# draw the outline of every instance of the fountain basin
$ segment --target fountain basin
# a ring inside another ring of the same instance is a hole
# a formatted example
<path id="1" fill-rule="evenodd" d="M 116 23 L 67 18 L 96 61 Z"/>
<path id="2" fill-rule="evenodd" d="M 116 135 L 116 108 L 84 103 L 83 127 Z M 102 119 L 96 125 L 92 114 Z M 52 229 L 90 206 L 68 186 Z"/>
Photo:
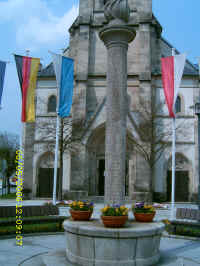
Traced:
<path id="1" fill-rule="evenodd" d="M 93 220 L 86 222 L 81 222 L 69 220 L 64 222 L 64 227 L 67 240 L 66 255 L 67 260 L 73 263 L 83 266 L 135 266 L 154 265 L 159 261 L 160 255 L 159 248 L 161 235 L 164 230 L 164 224 L 159 222 L 145 223 L 136 222 L 135 220 L 129 220 L 126 224 L 124 228 L 105 228 L 100 220 L 93 219 Z"/>

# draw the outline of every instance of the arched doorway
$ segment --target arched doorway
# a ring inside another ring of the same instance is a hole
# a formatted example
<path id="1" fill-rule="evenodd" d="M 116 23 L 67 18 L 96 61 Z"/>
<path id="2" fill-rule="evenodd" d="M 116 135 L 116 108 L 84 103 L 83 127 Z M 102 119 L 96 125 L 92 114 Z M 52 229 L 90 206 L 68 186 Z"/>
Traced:
<path id="1" fill-rule="evenodd" d="M 178 153 L 176 153 L 176 160 L 175 179 L 175 201 L 178 202 L 187 202 L 189 199 L 189 163 L 187 159 L 182 154 Z M 167 179 L 167 200 L 170 201 L 171 201 L 171 195 L 172 175 L 172 166 L 171 157 L 168 162 Z"/>
<path id="2" fill-rule="evenodd" d="M 89 195 L 98 196 L 104 196 L 104 192 L 105 176 L 106 175 L 105 170 L 105 125 L 103 124 L 94 130 L 91 135 L 87 143 L 87 153 L 88 163 L 87 161 L 88 171 Z M 129 144 L 128 137 L 127 140 L 127 150 L 126 163 L 125 184 L 125 195 L 128 196 L 129 192 L 129 148 L 130 150 Z"/>
<path id="3" fill-rule="evenodd" d="M 38 176 L 37 195 L 38 197 L 47 198 L 52 197 L 53 191 L 53 185 L 54 167 L 54 156 L 51 152 L 47 152 L 41 156 L 39 160 L 38 167 Z M 58 177 L 57 179 L 57 192 L 58 190 Z"/>

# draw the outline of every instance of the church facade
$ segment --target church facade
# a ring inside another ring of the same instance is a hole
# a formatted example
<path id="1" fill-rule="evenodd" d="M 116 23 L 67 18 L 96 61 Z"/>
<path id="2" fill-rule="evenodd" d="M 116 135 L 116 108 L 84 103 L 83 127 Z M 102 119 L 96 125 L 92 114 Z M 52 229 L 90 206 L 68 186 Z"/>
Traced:
<path id="1" fill-rule="evenodd" d="M 161 75 L 161 58 L 172 55 L 172 46 L 162 38 L 162 27 L 152 13 L 152 0 L 129 0 L 131 11 L 131 17 L 128 24 L 136 30 L 136 39 L 129 45 L 128 54 L 127 101 L 128 114 L 127 119 L 127 144 L 125 190 L 128 199 L 146 200 L 170 200 L 171 190 L 171 135 L 170 130 L 171 124 L 166 105 L 162 104 L 164 97 Z M 99 38 L 98 33 L 106 24 L 103 11 L 104 0 L 80 0 L 79 15 L 71 27 L 69 46 L 63 54 L 74 59 L 75 65 L 74 98 L 71 121 L 72 133 L 82 143 L 77 153 L 72 153 L 68 150 L 64 151 L 63 170 L 63 193 L 67 199 L 91 196 L 104 196 L 105 164 L 105 132 L 106 110 L 106 62 L 107 58 L 105 46 Z M 52 132 L 47 125 L 52 124 L 55 128 L 56 114 L 56 84 L 55 75 L 52 64 L 39 71 L 36 93 L 36 123 L 26 125 L 24 131 L 25 163 L 24 176 L 25 187 L 31 188 L 33 197 L 51 197 L 52 193 L 54 152 L 53 148 L 55 140 L 51 135 Z M 197 67 L 187 60 L 186 62 L 176 107 L 177 114 L 176 123 L 177 127 L 176 144 L 176 201 L 193 201 L 197 199 L 198 185 L 198 157 L 197 134 L 197 119 L 194 114 L 194 104 L 200 100 L 199 76 Z M 153 121 L 162 138 L 159 143 L 154 143 L 154 147 L 162 147 L 160 152 L 154 152 L 154 164 L 148 157 L 153 154 L 148 150 L 153 146 L 145 135 L 149 135 L 149 130 L 145 131 L 144 119 L 147 106 L 154 107 L 161 105 Z M 81 121 L 81 129 L 77 130 L 72 121 Z"/>

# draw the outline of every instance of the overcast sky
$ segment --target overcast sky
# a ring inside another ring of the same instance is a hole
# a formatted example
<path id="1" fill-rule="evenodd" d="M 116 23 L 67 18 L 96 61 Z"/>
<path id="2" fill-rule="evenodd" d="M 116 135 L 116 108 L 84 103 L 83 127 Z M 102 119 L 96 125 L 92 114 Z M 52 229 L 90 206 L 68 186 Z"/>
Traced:
<path id="1" fill-rule="evenodd" d="M 0 112 L 0 132 L 5 131 L 20 134 L 21 124 L 21 104 L 19 84 L 13 57 L 12 53 L 24 55 L 26 50 L 30 49 L 30 56 L 42 58 L 41 64 L 47 65 L 51 59 L 48 50 L 60 53 L 62 48 L 67 47 L 69 38 L 68 29 L 78 14 L 78 4 L 79 0 L 0 0 L 0 30 L 1 34 L 0 53 L 0 60 L 9 61 L 11 63 L 7 65 L 2 103 L 3 108 Z M 188 59 L 197 64 L 197 58 L 200 54 L 199 14 L 200 8 L 200 0 L 153 0 L 153 11 L 163 28 L 163 37 L 169 41 L 173 46 L 181 52 L 186 52 Z"/>

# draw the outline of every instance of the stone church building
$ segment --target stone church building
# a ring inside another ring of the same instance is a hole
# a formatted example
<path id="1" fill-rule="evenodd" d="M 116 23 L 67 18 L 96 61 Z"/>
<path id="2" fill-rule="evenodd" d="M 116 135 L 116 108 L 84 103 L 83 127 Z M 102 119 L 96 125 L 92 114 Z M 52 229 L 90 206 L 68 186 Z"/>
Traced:
<path id="1" fill-rule="evenodd" d="M 68 149 L 64 153 L 63 178 L 63 192 L 66 198 L 72 198 L 104 195 L 105 161 L 105 131 L 106 109 L 106 62 L 107 58 L 105 46 L 98 36 L 99 31 L 106 23 L 103 10 L 104 0 L 80 0 L 79 15 L 69 30 L 70 34 L 69 47 L 64 51 L 64 55 L 73 58 L 75 62 L 74 101 L 72 111 L 72 133 L 78 137 L 82 144 L 77 153 L 71 153 Z M 152 13 L 152 0 L 129 0 L 129 5 L 131 9 L 131 17 L 128 25 L 137 31 L 135 40 L 129 44 L 128 54 L 127 101 L 128 114 L 127 119 L 127 144 L 125 189 L 126 195 L 129 199 L 150 200 L 153 195 L 155 200 L 170 200 L 171 188 L 171 135 L 167 133 L 163 135 L 162 143 L 166 143 L 164 151 L 160 154 L 152 170 L 143 154 L 139 151 L 138 146 L 147 150 L 148 146 L 144 136 L 149 133 L 148 129 L 141 134 L 141 126 L 142 122 L 141 107 L 145 104 L 152 106 L 164 102 L 164 95 L 161 78 L 161 58 L 172 55 L 172 45 L 162 37 L 162 27 Z M 47 128 L 47 124 L 55 125 L 56 117 L 56 81 L 52 63 L 45 68 L 41 68 L 38 77 L 36 93 L 36 123 L 26 124 L 24 131 L 25 164 L 24 175 L 24 186 L 32 190 L 32 196 L 41 198 L 52 197 L 54 153 L 53 147 L 55 142 Z M 185 66 L 181 87 L 176 106 L 177 117 L 176 122 L 177 127 L 176 146 L 176 201 L 187 201 L 196 200 L 198 189 L 198 157 L 197 134 L 197 119 L 194 113 L 194 105 L 200 98 L 198 67 L 187 60 Z M 167 107 L 164 103 L 156 116 L 156 121 L 160 121 L 159 132 L 171 132 L 171 120 L 168 115 Z M 81 121 L 81 130 L 77 130 L 73 125 L 73 121 Z M 46 126 L 40 127 L 43 122 Z"/>

